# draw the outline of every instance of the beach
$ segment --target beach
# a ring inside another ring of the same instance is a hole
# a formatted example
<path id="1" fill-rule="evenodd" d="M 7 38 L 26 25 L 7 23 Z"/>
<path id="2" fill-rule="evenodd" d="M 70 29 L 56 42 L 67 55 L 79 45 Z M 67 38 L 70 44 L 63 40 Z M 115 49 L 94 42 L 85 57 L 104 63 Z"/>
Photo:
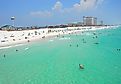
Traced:
<path id="1" fill-rule="evenodd" d="M 0 3 L 0 84 L 121 84 L 121 0 L 1 0 Z"/>
<path id="2" fill-rule="evenodd" d="M 120 62 L 121 56 L 121 51 L 118 49 L 121 49 L 121 27 L 117 27 L 119 28 L 110 28 L 90 31 L 80 32 L 68 34 L 63 34 L 58 37 L 57 36 L 47 37 L 43 39 L 33 41 L 30 43 L 17 44 L 17 46 L 12 47 L 8 47 L 0 49 L 0 84 L 82 84 L 120 84 L 121 82 L 121 60 Z M 79 64 L 82 64 L 84 67 L 84 69 L 79 69 Z"/>
<path id="3" fill-rule="evenodd" d="M 62 28 L 58 28 L 48 29 L 50 28 L 42 29 L 36 29 L 30 30 L 14 31 L 0 31 L 0 47 L 4 47 L 14 45 L 26 43 L 34 41 L 39 40 L 50 37 L 54 36 L 58 36 L 66 34 L 70 34 L 72 33 L 86 31 L 90 31 L 102 29 L 112 28 L 116 28 L 113 26 L 108 26 L 104 27 L 106 26 L 103 26 L 99 27 L 72 27 Z"/>

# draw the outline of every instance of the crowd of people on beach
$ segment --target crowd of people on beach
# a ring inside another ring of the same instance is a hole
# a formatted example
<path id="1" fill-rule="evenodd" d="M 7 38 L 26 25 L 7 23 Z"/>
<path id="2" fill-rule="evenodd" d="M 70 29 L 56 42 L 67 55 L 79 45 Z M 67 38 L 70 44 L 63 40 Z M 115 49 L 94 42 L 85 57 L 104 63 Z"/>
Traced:
<path id="1" fill-rule="evenodd" d="M 34 40 L 41 39 L 51 36 L 61 35 L 68 34 L 76 32 L 79 32 L 88 31 L 102 29 L 109 28 L 111 27 L 99 27 L 101 28 L 91 27 L 92 28 L 88 27 L 69 27 L 65 28 L 61 28 L 47 29 L 49 28 L 45 29 L 41 29 L 31 30 L 15 31 L 0 31 L 0 47 L 10 45 L 21 43 L 26 42 L 30 42 Z M 96 37 L 98 36 L 94 37 L 94 38 L 98 38 Z M 84 42 L 85 44 L 85 41 Z"/>

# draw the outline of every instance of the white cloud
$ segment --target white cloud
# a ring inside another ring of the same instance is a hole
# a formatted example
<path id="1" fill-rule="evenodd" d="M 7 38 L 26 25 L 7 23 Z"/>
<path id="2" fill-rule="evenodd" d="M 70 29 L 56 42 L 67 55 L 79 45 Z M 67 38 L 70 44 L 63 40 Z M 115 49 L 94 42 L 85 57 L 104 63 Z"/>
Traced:
<path id="1" fill-rule="evenodd" d="M 103 3 L 105 1 L 103 0 L 80 0 L 80 2 L 79 3 L 75 3 L 72 7 L 68 8 L 63 8 L 63 4 L 59 1 L 57 1 L 50 11 L 37 11 L 29 13 L 33 16 L 40 17 L 50 17 L 54 15 L 58 15 L 55 13 L 66 13 L 64 14 L 68 13 L 72 13 L 77 11 L 82 12 L 82 11 L 86 11 L 97 8 L 97 7 Z"/>
<path id="2" fill-rule="evenodd" d="M 51 17 L 52 15 L 52 13 L 48 11 L 34 11 L 36 12 L 31 12 L 30 15 L 37 17 Z"/>
<path id="3" fill-rule="evenodd" d="M 98 7 L 98 5 L 103 4 L 101 3 L 105 0 L 80 0 L 80 3 L 77 3 L 73 5 L 73 7 L 74 9 L 80 11 L 85 10 L 96 9 L 94 8 Z"/>
<path id="4" fill-rule="evenodd" d="M 103 0 L 97 0 L 97 3 L 98 5 L 103 3 L 105 1 Z"/>
<path id="5" fill-rule="evenodd" d="M 61 2 L 59 1 L 57 1 L 54 6 L 55 7 L 51 7 L 53 8 L 49 11 L 44 10 L 46 11 L 35 11 L 30 13 L 31 16 L 38 17 L 45 17 L 43 18 L 48 17 L 46 18 L 51 17 L 52 17 L 54 13 L 55 10 L 57 12 L 62 11 L 62 6 L 63 6 Z"/>
<path id="6" fill-rule="evenodd" d="M 63 6 L 63 4 L 59 1 L 57 1 L 52 9 L 53 10 L 57 11 L 61 11 Z"/>

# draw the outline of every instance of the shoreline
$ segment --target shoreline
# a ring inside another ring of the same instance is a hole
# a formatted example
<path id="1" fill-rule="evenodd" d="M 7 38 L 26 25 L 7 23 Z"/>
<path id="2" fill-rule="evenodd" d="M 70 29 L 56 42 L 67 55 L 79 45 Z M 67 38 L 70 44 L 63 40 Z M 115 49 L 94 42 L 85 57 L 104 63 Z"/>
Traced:
<path id="1" fill-rule="evenodd" d="M 98 27 L 100 28 L 94 27 L 72 27 L 62 28 L 46 29 L 41 29 L 31 30 L 15 31 L 0 31 L 0 49 L 4 49 L 5 47 L 14 46 L 22 44 L 26 44 L 36 41 L 42 40 L 48 38 L 46 39 L 51 38 L 57 36 L 57 37 L 63 35 L 80 32 L 87 31 L 92 31 L 104 29 L 108 29 L 117 28 L 117 26 L 110 26 L 106 27 Z"/>

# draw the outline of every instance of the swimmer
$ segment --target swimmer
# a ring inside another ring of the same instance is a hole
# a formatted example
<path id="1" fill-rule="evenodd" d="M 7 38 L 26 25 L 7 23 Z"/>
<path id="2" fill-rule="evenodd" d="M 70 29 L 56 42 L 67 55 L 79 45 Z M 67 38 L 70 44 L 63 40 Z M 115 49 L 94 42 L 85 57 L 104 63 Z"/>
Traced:
<path id="1" fill-rule="evenodd" d="M 80 64 L 79 63 L 79 68 L 82 69 L 84 69 L 84 65 Z"/>
<path id="2" fill-rule="evenodd" d="M 18 51 L 17 48 L 16 51 Z"/>
<path id="3" fill-rule="evenodd" d="M 77 46 L 78 48 L 78 43 Z"/>
<path id="4" fill-rule="evenodd" d="M 120 48 L 119 51 L 121 50 Z"/>
<path id="5" fill-rule="evenodd" d="M 72 46 L 70 43 L 70 48 Z"/>
<path id="6" fill-rule="evenodd" d="M 6 56 L 4 53 L 3 57 L 5 58 Z"/>
<path id="7" fill-rule="evenodd" d="M 97 42 L 95 43 L 93 44 L 100 44 Z"/>

